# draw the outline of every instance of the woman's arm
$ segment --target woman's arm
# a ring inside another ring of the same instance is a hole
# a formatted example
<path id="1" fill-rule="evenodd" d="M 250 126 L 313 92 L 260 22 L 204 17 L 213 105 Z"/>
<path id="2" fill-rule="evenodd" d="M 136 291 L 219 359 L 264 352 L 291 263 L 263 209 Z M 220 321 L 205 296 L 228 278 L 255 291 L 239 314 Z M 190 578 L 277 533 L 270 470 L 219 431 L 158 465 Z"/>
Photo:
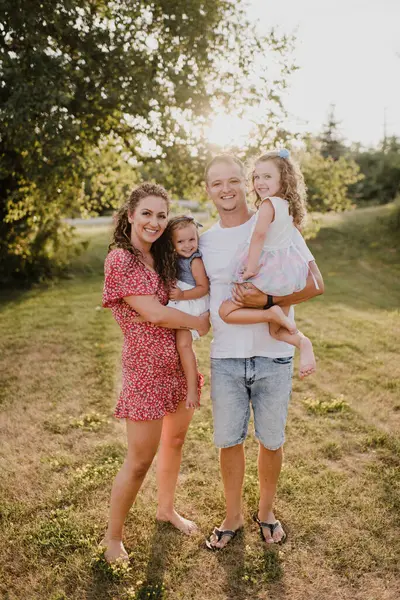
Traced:
<path id="1" fill-rule="evenodd" d="M 274 208 L 270 200 L 266 199 L 259 208 L 256 225 L 251 238 L 247 265 L 242 279 L 246 279 L 257 274 L 259 266 L 259 261 L 268 228 L 274 219 L 274 215 L 275 213 Z"/>
<path id="2" fill-rule="evenodd" d="M 176 309 L 167 307 L 161 304 L 156 296 L 143 295 L 141 296 L 129 296 L 124 298 L 124 301 L 136 311 L 144 320 L 161 327 L 176 329 L 193 329 L 198 331 L 200 335 L 205 335 L 208 331 L 210 327 L 209 320 L 209 314 L 205 313 L 199 317 L 192 316 Z"/>
<path id="3" fill-rule="evenodd" d="M 205 270 L 203 262 L 201 258 L 196 258 L 192 260 L 191 266 L 192 274 L 197 285 L 192 289 L 188 290 L 182 290 L 176 286 L 171 292 L 169 297 L 173 300 L 191 300 L 203 297 L 209 292 L 209 282 Z"/>
<path id="4" fill-rule="evenodd" d="M 308 300 L 324 293 L 324 284 L 322 276 L 315 261 L 309 262 L 309 273 L 305 288 L 288 296 L 282 297 L 273 296 L 274 303 L 282 307 L 297 304 Z M 244 284 L 236 284 L 232 291 L 233 300 L 241 307 L 254 308 L 262 308 L 266 305 L 268 298 L 267 294 L 264 294 L 249 282 Z M 315 284 L 314 277 L 318 285 L 318 290 Z"/>

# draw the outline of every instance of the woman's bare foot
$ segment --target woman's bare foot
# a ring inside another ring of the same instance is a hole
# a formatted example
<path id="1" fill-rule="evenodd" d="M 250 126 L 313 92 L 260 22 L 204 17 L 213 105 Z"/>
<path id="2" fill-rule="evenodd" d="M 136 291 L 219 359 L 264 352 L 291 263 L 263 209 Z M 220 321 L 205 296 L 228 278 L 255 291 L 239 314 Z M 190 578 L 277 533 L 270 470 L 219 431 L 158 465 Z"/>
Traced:
<path id="1" fill-rule="evenodd" d="M 101 542 L 100 545 L 105 547 L 104 556 L 106 561 L 110 564 L 118 562 L 129 562 L 129 557 L 127 552 L 123 544 L 122 540 L 108 538 L 105 536 Z"/>
<path id="2" fill-rule="evenodd" d="M 312 344 L 308 337 L 303 336 L 300 342 L 300 354 L 299 375 L 301 379 L 302 379 L 316 371 L 316 363 Z"/>
<path id="3" fill-rule="evenodd" d="M 181 532 L 187 535 L 191 535 L 198 532 L 198 528 L 196 524 L 192 521 L 185 519 L 174 510 L 170 513 L 157 512 L 156 519 L 162 522 L 169 522 Z"/>
<path id="4" fill-rule="evenodd" d="M 266 316 L 273 315 L 273 321 L 282 327 L 288 330 L 290 334 L 294 334 L 297 332 L 297 328 L 295 322 L 286 316 L 283 311 L 279 306 L 273 306 L 264 312 L 268 313 Z M 268 321 L 272 320 L 269 317 Z"/>

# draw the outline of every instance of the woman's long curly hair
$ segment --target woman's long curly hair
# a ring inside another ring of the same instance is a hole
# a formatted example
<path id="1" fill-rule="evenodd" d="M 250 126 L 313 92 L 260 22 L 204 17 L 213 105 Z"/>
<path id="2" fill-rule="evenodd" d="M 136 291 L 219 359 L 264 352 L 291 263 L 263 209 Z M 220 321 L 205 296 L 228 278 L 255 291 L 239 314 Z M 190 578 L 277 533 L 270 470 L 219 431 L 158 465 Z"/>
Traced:
<path id="1" fill-rule="evenodd" d="M 279 155 L 279 150 L 268 152 L 256 159 L 254 166 L 260 163 L 272 160 L 276 165 L 279 170 L 281 179 L 280 186 L 279 195 L 288 201 L 289 205 L 289 213 L 292 215 L 295 226 L 300 229 L 304 222 L 307 213 L 306 204 L 306 187 L 303 175 L 300 170 L 299 166 L 290 158 L 284 158 Z M 255 207 L 258 209 L 261 204 L 262 199 L 254 188 L 254 170 L 253 168 L 252 179 L 253 189 L 256 195 Z"/>
<path id="2" fill-rule="evenodd" d="M 115 226 L 112 239 L 108 249 L 110 251 L 115 248 L 122 248 L 128 251 L 139 259 L 142 257 L 142 252 L 131 243 L 131 225 L 128 219 L 128 213 L 133 214 L 139 203 L 143 199 L 149 196 L 155 196 L 165 200 L 167 207 L 167 212 L 169 211 L 170 199 L 166 190 L 161 185 L 150 183 L 143 183 L 132 191 L 130 196 L 126 203 L 124 203 L 115 215 Z M 167 288 L 168 289 L 173 285 L 176 279 L 176 263 L 174 253 L 174 249 L 169 236 L 165 230 L 162 235 L 151 245 L 151 253 L 154 259 L 155 270 Z"/>

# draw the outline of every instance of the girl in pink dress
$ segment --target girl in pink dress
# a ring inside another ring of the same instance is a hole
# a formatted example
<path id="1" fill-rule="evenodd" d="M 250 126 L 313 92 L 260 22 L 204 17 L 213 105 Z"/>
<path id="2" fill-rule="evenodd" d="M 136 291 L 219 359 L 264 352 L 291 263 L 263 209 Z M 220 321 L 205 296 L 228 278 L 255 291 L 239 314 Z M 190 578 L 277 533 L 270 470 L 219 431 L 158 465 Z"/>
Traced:
<path id="1" fill-rule="evenodd" d="M 114 481 L 111 496 L 108 528 L 102 543 L 105 547 L 106 561 L 129 560 L 122 541 L 124 521 L 132 505 L 161 442 L 157 468 L 158 498 L 157 520 L 169 522 L 188 535 L 196 530 L 195 524 L 179 515 L 174 508 L 174 496 L 180 466 L 182 446 L 194 410 L 185 408 L 187 386 L 175 342 L 175 329 L 195 329 L 203 336 L 209 329 L 208 313 L 198 317 L 167 307 L 170 292 L 176 281 L 175 262 L 169 237 L 163 234 L 167 226 L 169 203 L 167 192 L 159 185 L 145 183 L 134 190 L 128 201 L 117 214 L 113 239 L 105 264 L 105 276 L 103 306 L 110 308 L 124 335 L 122 358 L 122 389 L 115 412 L 116 417 L 126 419 L 128 446 L 127 457 Z M 202 377 L 198 373 L 198 395 L 202 384 Z"/>
<path id="2" fill-rule="evenodd" d="M 298 249 L 295 243 L 295 231 L 301 227 L 306 213 L 306 192 L 303 176 L 296 164 L 292 161 L 288 150 L 283 149 L 279 151 L 271 151 L 263 155 L 256 160 L 252 178 L 256 197 L 257 214 L 249 239 L 237 252 L 232 261 L 232 280 L 239 283 L 250 281 L 258 290 L 273 296 L 286 296 L 305 288 L 309 270 L 308 260 Z M 268 322 L 270 335 L 276 339 L 297 347 L 300 352 L 299 374 L 302 379 L 316 371 L 316 365 L 311 340 L 296 329 L 295 323 L 289 317 L 289 307 L 284 309 L 274 306 L 264 311 L 240 308 L 230 298 L 220 306 L 220 316 L 226 323 L 249 323 Z"/>

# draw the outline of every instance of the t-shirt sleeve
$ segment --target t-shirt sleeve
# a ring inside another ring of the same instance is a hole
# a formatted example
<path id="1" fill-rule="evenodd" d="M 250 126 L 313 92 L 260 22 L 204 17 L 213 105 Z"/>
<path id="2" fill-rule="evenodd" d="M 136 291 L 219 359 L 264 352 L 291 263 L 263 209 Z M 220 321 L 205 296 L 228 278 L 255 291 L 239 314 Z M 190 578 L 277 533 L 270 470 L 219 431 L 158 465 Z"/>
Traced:
<path id="1" fill-rule="evenodd" d="M 293 241 L 296 246 L 300 252 L 307 262 L 310 262 L 315 260 L 315 259 L 308 247 L 303 237 L 300 232 L 296 227 L 293 236 Z"/>
<path id="2" fill-rule="evenodd" d="M 114 249 L 108 255 L 105 262 L 105 277 L 103 295 L 103 307 L 110 307 L 125 297 L 136 295 L 152 295 L 156 292 L 146 276 L 137 258 L 128 251 L 123 249 Z"/>

